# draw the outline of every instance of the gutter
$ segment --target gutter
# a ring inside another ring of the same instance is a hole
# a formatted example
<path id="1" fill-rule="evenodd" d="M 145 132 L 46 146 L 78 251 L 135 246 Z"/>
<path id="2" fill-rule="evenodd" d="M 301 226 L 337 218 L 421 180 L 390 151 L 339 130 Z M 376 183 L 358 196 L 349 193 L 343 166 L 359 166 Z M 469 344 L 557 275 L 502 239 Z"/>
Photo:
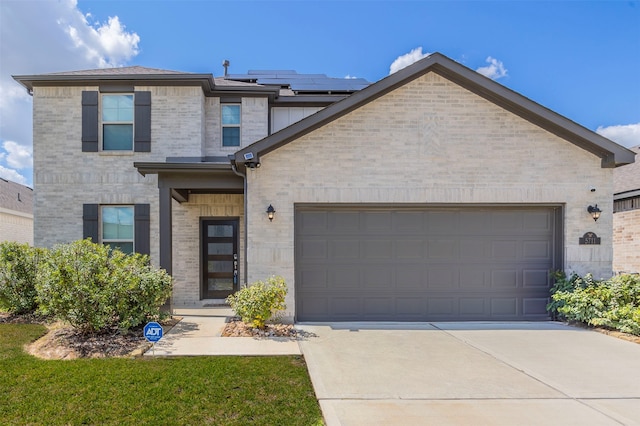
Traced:
<path id="1" fill-rule="evenodd" d="M 239 172 L 236 167 L 235 161 L 232 159 L 231 165 L 231 169 L 233 173 L 242 178 L 244 183 L 244 198 L 243 202 L 244 216 L 244 250 L 243 254 L 244 274 L 244 288 L 248 285 L 247 281 L 248 273 L 248 258 L 247 254 L 248 250 L 248 219 L 247 196 L 247 178 L 246 173 Z"/>

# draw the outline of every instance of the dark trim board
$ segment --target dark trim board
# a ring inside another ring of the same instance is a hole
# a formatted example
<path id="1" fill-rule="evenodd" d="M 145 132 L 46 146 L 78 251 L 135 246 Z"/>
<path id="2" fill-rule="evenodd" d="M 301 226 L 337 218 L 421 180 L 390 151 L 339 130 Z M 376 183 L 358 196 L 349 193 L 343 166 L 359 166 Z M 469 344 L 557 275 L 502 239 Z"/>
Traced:
<path id="1" fill-rule="evenodd" d="M 563 268 L 563 205 L 368 205 L 296 204 L 294 242 L 296 321 L 477 321 L 549 320 L 546 309 L 551 283 L 550 272 Z"/>

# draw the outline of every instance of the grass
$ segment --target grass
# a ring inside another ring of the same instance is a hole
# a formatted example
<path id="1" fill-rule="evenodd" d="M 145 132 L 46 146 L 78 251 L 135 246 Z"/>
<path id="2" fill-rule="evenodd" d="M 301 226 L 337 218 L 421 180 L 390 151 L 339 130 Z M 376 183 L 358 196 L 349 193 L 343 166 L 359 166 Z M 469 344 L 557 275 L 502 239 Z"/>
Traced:
<path id="1" fill-rule="evenodd" d="M 4 425 L 62 425 L 89 424 L 112 425 L 142 424 L 175 425 L 323 425 L 322 418 L 303 359 L 299 356 L 265 357 L 188 357 L 141 359 L 83 359 L 67 361 L 44 361 L 26 354 L 22 349 L 24 345 L 43 335 L 47 331 L 42 325 L 0 324 L 0 422 Z"/>

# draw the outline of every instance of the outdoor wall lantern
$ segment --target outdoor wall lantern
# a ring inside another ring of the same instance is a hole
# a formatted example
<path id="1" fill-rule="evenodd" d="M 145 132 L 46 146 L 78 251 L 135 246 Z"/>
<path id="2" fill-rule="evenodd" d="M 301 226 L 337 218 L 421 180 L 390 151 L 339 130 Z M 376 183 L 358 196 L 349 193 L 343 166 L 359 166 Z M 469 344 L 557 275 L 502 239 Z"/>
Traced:
<path id="1" fill-rule="evenodd" d="M 267 209 L 266 212 L 269 220 L 272 221 L 276 212 L 276 211 L 272 205 L 270 204 Z"/>
<path id="2" fill-rule="evenodd" d="M 591 215 L 595 222 L 596 221 L 599 219 L 601 212 L 596 203 L 596 205 L 594 206 L 589 205 L 587 209 L 587 210 Z"/>

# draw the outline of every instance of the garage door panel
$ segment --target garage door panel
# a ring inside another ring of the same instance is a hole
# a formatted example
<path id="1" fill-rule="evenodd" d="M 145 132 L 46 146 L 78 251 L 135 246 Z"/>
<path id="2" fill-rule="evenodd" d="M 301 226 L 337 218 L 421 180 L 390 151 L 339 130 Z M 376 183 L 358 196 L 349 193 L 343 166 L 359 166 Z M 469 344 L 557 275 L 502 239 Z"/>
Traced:
<path id="1" fill-rule="evenodd" d="M 430 289 L 441 289 L 450 290 L 458 288 L 457 274 L 452 265 L 445 265 L 443 266 L 439 266 L 429 267 L 427 270 L 427 287 Z"/>
<path id="2" fill-rule="evenodd" d="M 328 285 L 332 291 L 339 292 L 351 289 L 359 289 L 361 281 L 360 272 L 360 268 L 355 268 L 352 266 L 337 266 L 330 269 L 326 275 L 330 278 Z"/>
<path id="3" fill-rule="evenodd" d="M 352 259 L 356 259 L 360 258 L 360 241 L 356 239 L 350 239 L 343 238 L 339 239 L 336 239 L 328 242 L 328 255 L 330 259 L 336 260 L 345 259 L 343 260 Z"/>
<path id="4" fill-rule="evenodd" d="M 326 222 L 327 224 L 326 229 L 329 233 L 347 235 L 356 235 L 360 233 L 360 216 L 358 212 L 341 212 L 333 211 L 328 214 Z"/>
<path id="5" fill-rule="evenodd" d="M 492 298 L 490 303 L 491 309 L 491 316 L 494 317 L 506 316 L 513 317 L 517 316 L 517 298 L 514 297 L 510 298 Z"/>
<path id="6" fill-rule="evenodd" d="M 523 259 L 534 259 L 551 260 L 552 253 L 551 249 L 551 245 L 550 241 L 546 240 L 535 240 L 531 241 L 522 241 L 523 251 Z"/>
<path id="7" fill-rule="evenodd" d="M 457 211 L 452 210 L 448 211 L 431 211 L 426 213 L 427 231 L 431 235 L 457 235 L 459 232 L 459 216 Z"/>
<path id="8" fill-rule="evenodd" d="M 424 281 L 425 277 L 425 266 L 422 264 L 412 264 L 408 265 L 401 265 L 395 266 L 395 288 L 399 291 L 404 292 L 408 291 L 416 294 L 420 294 L 420 292 L 424 291 L 425 285 Z"/>
<path id="9" fill-rule="evenodd" d="M 361 240 L 360 245 L 360 251 L 362 254 L 362 259 L 367 260 L 392 259 L 393 249 L 393 242 L 390 238 L 389 240 L 372 239 L 370 240 Z"/>
<path id="10" fill-rule="evenodd" d="M 393 275 L 394 267 L 393 265 L 383 266 L 378 265 L 376 266 L 372 266 L 365 268 L 361 271 L 363 278 L 363 284 L 366 289 L 375 288 L 387 289 L 393 287 Z"/>
<path id="11" fill-rule="evenodd" d="M 546 307 L 549 302 L 549 298 L 523 298 L 523 314 L 529 316 L 533 316 L 535 315 L 543 318 L 548 316 L 546 309 Z"/>
<path id="12" fill-rule="evenodd" d="M 396 311 L 400 316 L 407 317 L 412 317 L 420 319 L 424 317 L 426 313 L 426 309 L 425 300 L 419 297 L 398 297 L 395 299 L 396 307 Z"/>
<path id="13" fill-rule="evenodd" d="M 491 277 L 490 288 L 498 288 L 502 289 L 507 288 L 514 288 L 518 287 L 518 271 L 515 269 L 510 269 L 506 270 L 491 270 Z"/>
<path id="14" fill-rule="evenodd" d="M 549 288 L 549 271 L 545 269 L 523 269 L 523 288 L 542 288 L 546 289 Z"/>
<path id="15" fill-rule="evenodd" d="M 518 242 L 516 241 L 494 240 L 491 244 L 491 252 L 493 261 L 513 261 L 519 257 Z"/>
<path id="16" fill-rule="evenodd" d="M 559 262 L 556 236 L 561 235 L 561 229 L 555 228 L 560 212 L 544 207 L 475 207 L 443 208 L 361 207 L 309 206 L 296 209 L 295 252 L 295 290 L 297 321 L 328 321 L 381 320 L 385 321 L 526 320 L 547 320 L 546 305 L 549 298 L 550 271 L 558 268 Z"/>

